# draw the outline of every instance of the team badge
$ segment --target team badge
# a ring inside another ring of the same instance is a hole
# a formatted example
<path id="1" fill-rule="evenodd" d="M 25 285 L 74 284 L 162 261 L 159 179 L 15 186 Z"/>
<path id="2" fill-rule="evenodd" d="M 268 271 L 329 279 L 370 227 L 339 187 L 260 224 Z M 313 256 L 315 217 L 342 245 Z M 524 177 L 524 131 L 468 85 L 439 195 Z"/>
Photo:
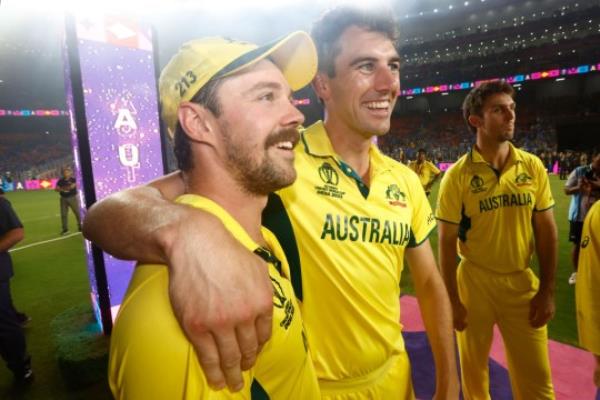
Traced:
<path id="1" fill-rule="evenodd" d="M 476 175 L 474 175 L 471 180 L 470 182 L 471 192 L 473 193 L 477 193 L 485 191 L 486 189 L 484 186 L 484 181 L 480 176 Z"/>
<path id="2" fill-rule="evenodd" d="M 525 173 L 521 173 L 517 175 L 515 179 L 515 183 L 519 186 L 531 185 L 532 183 L 532 177 L 529 176 Z"/>
<path id="3" fill-rule="evenodd" d="M 590 239 L 590 237 L 589 236 L 585 236 L 582 241 L 581 244 L 581 248 L 586 248 L 588 246 Z"/>
<path id="4" fill-rule="evenodd" d="M 399 187 L 395 184 L 393 184 L 388 186 L 385 193 L 386 199 L 389 200 L 389 204 L 402 207 L 406 207 L 406 197 L 405 193 L 401 191 Z"/>

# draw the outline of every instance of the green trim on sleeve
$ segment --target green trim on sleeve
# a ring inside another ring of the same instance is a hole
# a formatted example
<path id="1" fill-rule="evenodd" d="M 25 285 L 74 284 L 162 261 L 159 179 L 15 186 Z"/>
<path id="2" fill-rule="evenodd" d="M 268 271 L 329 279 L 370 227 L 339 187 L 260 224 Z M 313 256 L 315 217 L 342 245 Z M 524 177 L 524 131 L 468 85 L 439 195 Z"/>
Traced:
<path id="1" fill-rule="evenodd" d="M 459 225 L 460 223 L 461 222 L 457 222 L 449 221 L 438 217 L 434 217 L 436 218 L 436 220 L 455 225 Z"/>
<path id="2" fill-rule="evenodd" d="M 552 204 L 552 205 L 546 208 L 539 210 L 534 208 L 533 211 L 536 212 L 541 212 L 551 209 L 555 207 L 555 204 Z"/>
<path id="3" fill-rule="evenodd" d="M 425 242 L 436 228 L 436 224 L 435 226 L 434 224 L 430 230 L 421 241 L 417 243 L 414 238 L 414 235 L 412 229 L 410 231 L 410 238 L 409 242 L 406 247 L 409 248 L 414 248 L 419 246 Z"/>

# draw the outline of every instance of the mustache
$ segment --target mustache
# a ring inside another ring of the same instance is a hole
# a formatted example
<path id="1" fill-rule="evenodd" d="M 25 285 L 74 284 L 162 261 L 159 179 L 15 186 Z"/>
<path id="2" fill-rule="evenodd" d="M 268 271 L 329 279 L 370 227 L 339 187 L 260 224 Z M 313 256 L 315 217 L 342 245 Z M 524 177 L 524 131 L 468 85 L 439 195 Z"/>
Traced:
<path id="1" fill-rule="evenodd" d="M 267 149 L 272 146 L 276 144 L 281 142 L 288 141 L 292 142 L 294 146 L 299 142 L 300 136 L 299 132 L 297 128 L 285 128 L 277 131 L 273 134 L 268 137 L 265 142 L 265 148 Z"/>

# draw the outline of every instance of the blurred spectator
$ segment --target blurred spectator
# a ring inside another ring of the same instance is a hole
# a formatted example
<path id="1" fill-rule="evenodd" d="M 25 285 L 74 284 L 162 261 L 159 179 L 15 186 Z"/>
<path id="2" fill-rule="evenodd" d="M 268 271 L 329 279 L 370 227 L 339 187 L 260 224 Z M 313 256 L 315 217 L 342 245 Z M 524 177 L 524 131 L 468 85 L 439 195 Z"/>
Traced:
<path id="1" fill-rule="evenodd" d="M 4 197 L 4 193 L 0 188 L 0 354 L 5 361 L 9 369 L 13 372 L 16 382 L 20 383 L 29 382 L 33 379 L 33 373 L 31 369 L 31 359 L 26 350 L 25 338 L 21 322 L 15 312 L 10 289 L 10 280 L 13 275 L 13 267 L 11 258 L 8 250 L 24 238 L 24 229 L 19 219 L 8 200 Z"/>

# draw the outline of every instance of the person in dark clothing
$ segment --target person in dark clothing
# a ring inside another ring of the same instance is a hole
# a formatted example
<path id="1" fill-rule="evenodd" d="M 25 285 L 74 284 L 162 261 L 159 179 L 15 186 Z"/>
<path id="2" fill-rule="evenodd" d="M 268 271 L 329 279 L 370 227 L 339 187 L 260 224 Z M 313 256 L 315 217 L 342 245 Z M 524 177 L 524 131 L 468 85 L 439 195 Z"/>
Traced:
<path id="1" fill-rule="evenodd" d="M 5 361 L 8 367 L 13 373 L 17 382 L 21 383 L 30 381 L 34 378 L 31 366 L 31 359 L 26 350 L 26 344 L 22 324 L 13 305 L 10 289 L 10 280 L 13 275 L 12 261 L 8 250 L 23 239 L 24 235 L 23 226 L 8 200 L 4 197 L 4 193 L 0 188 L 0 355 Z"/>
<path id="2" fill-rule="evenodd" d="M 79 211 L 79 201 L 76 186 L 76 181 L 73 175 L 72 169 L 66 166 L 62 171 L 62 178 L 57 181 L 55 190 L 60 193 L 60 208 L 62 228 L 61 235 L 68 233 L 68 208 L 70 208 L 73 212 L 77 221 L 78 229 L 81 230 L 81 225 Z"/>

